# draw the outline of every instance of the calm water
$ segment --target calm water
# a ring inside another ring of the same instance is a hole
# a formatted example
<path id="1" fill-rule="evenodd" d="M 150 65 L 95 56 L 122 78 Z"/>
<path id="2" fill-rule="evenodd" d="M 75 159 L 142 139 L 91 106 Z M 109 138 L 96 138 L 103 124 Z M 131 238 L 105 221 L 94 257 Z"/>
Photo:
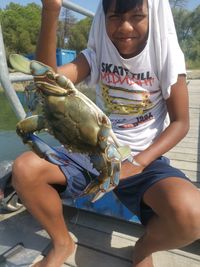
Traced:
<path id="1" fill-rule="evenodd" d="M 12 109 L 3 92 L 0 91 L 0 161 L 14 159 L 20 154 L 28 149 L 28 147 L 22 143 L 20 137 L 16 134 L 15 129 L 17 121 L 17 119 Z M 48 142 L 55 144 L 59 143 L 52 137 L 47 134 L 42 133 L 44 134 L 40 134 L 45 141 Z M 20 100 L 23 104 L 25 109 L 27 109 L 26 104 L 26 100 L 24 95 L 21 91 L 18 95 Z"/>
<path id="2" fill-rule="evenodd" d="M 26 149 L 24 145 L 22 145 L 21 141 L 17 136 L 15 133 L 15 126 L 17 122 L 17 121 L 16 117 L 9 104 L 3 92 L 0 92 L 0 161 L 5 160 L 14 159 L 17 155 L 23 151 L 27 150 Z"/>
<path id="3" fill-rule="evenodd" d="M 16 133 L 15 130 L 17 119 L 8 102 L 3 92 L 0 91 L 0 161 L 7 160 L 13 160 L 19 155 L 23 152 L 28 150 L 27 146 L 23 144 L 21 140 Z M 110 192 L 97 202 L 93 203 L 89 201 L 88 197 L 84 197 L 79 199 L 75 201 L 69 199 L 65 202 L 69 205 L 99 213 L 101 214 L 108 215 L 122 219 L 135 222 L 139 222 L 136 216 L 135 216 L 124 207 L 114 195 L 112 192 Z M 40 133 L 40 137 L 49 144 L 54 145 L 58 145 L 58 142 L 51 136 L 45 133 L 41 134 Z M 19 92 L 18 95 L 20 100 L 26 110 L 26 101 L 23 93 Z"/>

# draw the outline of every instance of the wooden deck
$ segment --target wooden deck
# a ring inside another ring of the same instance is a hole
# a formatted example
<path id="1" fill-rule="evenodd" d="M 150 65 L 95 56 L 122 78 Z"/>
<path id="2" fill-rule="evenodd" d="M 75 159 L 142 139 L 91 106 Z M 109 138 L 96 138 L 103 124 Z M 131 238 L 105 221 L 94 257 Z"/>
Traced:
<path id="1" fill-rule="evenodd" d="M 141 225 L 106 216 L 101 215 L 86 211 L 64 206 L 64 214 L 66 222 L 73 237 L 77 244 L 77 248 L 76 253 L 62 266 L 85 267 L 131 267 L 132 252 L 135 242 L 143 234 L 143 229 Z M 6 267 L 29 266 L 34 260 L 47 253 L 50 245 L 50 240 L 48 236 L 38 223 L 25 209 L 8 215 L 0 213 L 0 254 L 4 253 L 4 257 L 0 257 L 0 267 Z M 190 104 L 191 128 L 189 133 L 185 139 L 175 148 L 167 154 L 171 159 L 171 163 L 184 171 L 197 185 L 200 184 L 199 145 L 199 130 L 200 90 L 200 80 L 193 80 L 189 82 Z M 154 256 L 155 267 L 200 267 L 200 240 L 193 244 L 185 248 L 169 251 L 156 253 Z M 5 252 L 19 242 L 24 243 L 15 254 Z"/>
<path id="2" fill-rule="evenodd" d="M 179 143 L 176 147 L 166 154 L 170 159 L 172 165 L 178 168 L 183 170 L 190 179 L 199 187 L 200 185 L 200 128 L 200 80 L 190 80 L 188 87 L 189 91 L 190 107 L 190 130 L 186 137 Z"/>

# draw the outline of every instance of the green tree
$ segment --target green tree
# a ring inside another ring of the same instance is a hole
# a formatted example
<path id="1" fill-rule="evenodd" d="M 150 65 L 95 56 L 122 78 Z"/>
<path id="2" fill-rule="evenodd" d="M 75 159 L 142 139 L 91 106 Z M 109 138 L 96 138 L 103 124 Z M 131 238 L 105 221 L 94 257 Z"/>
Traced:
<path id="1" fill-rule="evenodd" d="M 177 0 L 172 0 L 174 1 L 170 1 L 172 8 L 172 10 L 176 27 L 177 34 L 179 41 L 181 47 L 185 55 L 186 60 L 186 64 L 188 68 L 200 68 L 200 31 L 199 27 L 200 23 L 200 5 L 194 10 L 192 11 L 185 9 L 185 4 L 189 1 Z"/>
<path id="2" fill-rule="evenodd" d="M 186 3 L 187 5 L 188 0 L 172 0 L 168 1 L 170 2 L 172 8 L 176 8 L 185 7 Z"/>
<path id="3" fill-rule="evenodd" d="M 69 48 L 67 49 L 73 49 L 77 51 L 77 53 L 86 48 L 89 34 L 90 29 L 92 21 L 92 19 L 90 18 L 86 18 L 82 20 L 81 20 L 77 23 L 71 28 L 69 38 L 67 47 Z"/>
<path id="4" fill-rule="evenodd" d="M 14 3 L 10 3 L 6 8 L 0 12 L 0 18 L 3 32 L 4 40 L 5 45 L 7 54 L 14 53 L 12 52 L 18 53 L 25 54 L 34 52 L 36 47 L 40 25 L 40 16 L 41 8 L 37 5 L 33 3 L 26 5 L 28 6 L 23 6 Z"/>
<path id="5" fill-rule="evenodd" d="M 200 5 L 192 12 L 191 13 L 189 19 L 190 19 L 188 25 L 188 35 L 186 41 L 187 39 L 187 52 L 188 66 L 192 68 L 200 68 L 200 27 L 199 29 L 200 21 Z"/>
<path id="6" fill-rule="evenodd" d="M 62 8 L 61 11 L 60 17 L 58 25 L 57 38 L 57 47 L 62 48 L 67 48 L 68 38 L 69 40 L 70 35 L 70 31 L 71 27 L 72 27 L 76 24 L 77 20 L 72 13 L 71 10 L 70 10 L 66 8 Z"/>

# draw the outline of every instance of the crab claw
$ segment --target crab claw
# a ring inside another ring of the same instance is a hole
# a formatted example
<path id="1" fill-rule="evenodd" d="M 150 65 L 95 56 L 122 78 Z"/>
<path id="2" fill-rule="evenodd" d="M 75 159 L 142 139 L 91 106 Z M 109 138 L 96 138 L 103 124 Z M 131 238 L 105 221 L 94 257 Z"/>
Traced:
<path id="1" fill-rule="evenodd" d="M 109 189 L 110 187 L 110 182 L 111 180 L 109 176 L 101 185 L 99 182 L 99 177 L 89 183 L 89 184 L 84 191 L 82 195 L 85 196 L 83 195 L 93 194 L 94 196 L 92 198 L 91 202 L 94 202 L 100 199 L 106 193 L 110 191 Z"/>
<path id="2" fill-rule="evenodd" d="M 104 176 L 102 174 L 88 185 L 84 191 L 83 195 L 93 194 L 94 195 L 91 200 L 91 202 L 95 202 L 101 198 L 107 193 L 111 191 L 119 184 L 120 170 L 120 163 L 114 162 L 112 162 L 110 167 L 111 169 L 111 175 L 106 178 L 100 176 Z"/>
<path id="3" fill-rule="evenodd" d="M 30 62 L 30 66 L 31 74 L 36 77 L 45 77 L 45 76 L 49 71 L 50 73 L 53 72 L 53 69 L 50 67 L 40 62 L 34 60 Z"/>
<path id="4" fill-rule="evenodd" d="M 31 74 L 36 77 L 41 77 L 45 78 L 47 73 L 53 73 L 53 69 L 50 67 L 40 62 L 33 60 L 32 61 L 21 55 L 16 54 L 12 54 L 9 56 L 9 60 L 12 67 L 16 70 L 26 74 Z"/>
<path id="5" fill-rule="evenodd" d="M 30 63 L 31 61 L 23 56 L 21 55 L 16 54 L 12 54 L 9 56 L 9 60 L 12 67 L 17 71 L 19 71 L 25 74 L 31 74 Z"/>

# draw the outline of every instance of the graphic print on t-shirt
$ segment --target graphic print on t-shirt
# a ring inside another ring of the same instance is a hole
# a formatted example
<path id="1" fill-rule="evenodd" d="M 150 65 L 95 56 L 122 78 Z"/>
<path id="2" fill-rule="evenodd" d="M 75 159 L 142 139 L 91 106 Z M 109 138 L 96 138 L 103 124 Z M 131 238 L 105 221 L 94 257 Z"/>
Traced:
<path id="1" fill-rule="evenodd" d="M 155 99 L 153 96 L 160 94 L 158 88 L 155 89 L 154 81 L 155 79 L 151 76 L 149 71 L 141 73 L 132 73 L 127 69 L 123 68 L 120 66 L 116 66 L 112 64 L 102 63 L 101 74 L 101 83 L 102 97 L 106 107 L 106 111 L 111 114 L 115 114 L 133 116 L 141 115 L 145 114 L 154 107 L 155 103 L 151 100 Z M 149 88 L 153 88 L 150 91 Z"/>

